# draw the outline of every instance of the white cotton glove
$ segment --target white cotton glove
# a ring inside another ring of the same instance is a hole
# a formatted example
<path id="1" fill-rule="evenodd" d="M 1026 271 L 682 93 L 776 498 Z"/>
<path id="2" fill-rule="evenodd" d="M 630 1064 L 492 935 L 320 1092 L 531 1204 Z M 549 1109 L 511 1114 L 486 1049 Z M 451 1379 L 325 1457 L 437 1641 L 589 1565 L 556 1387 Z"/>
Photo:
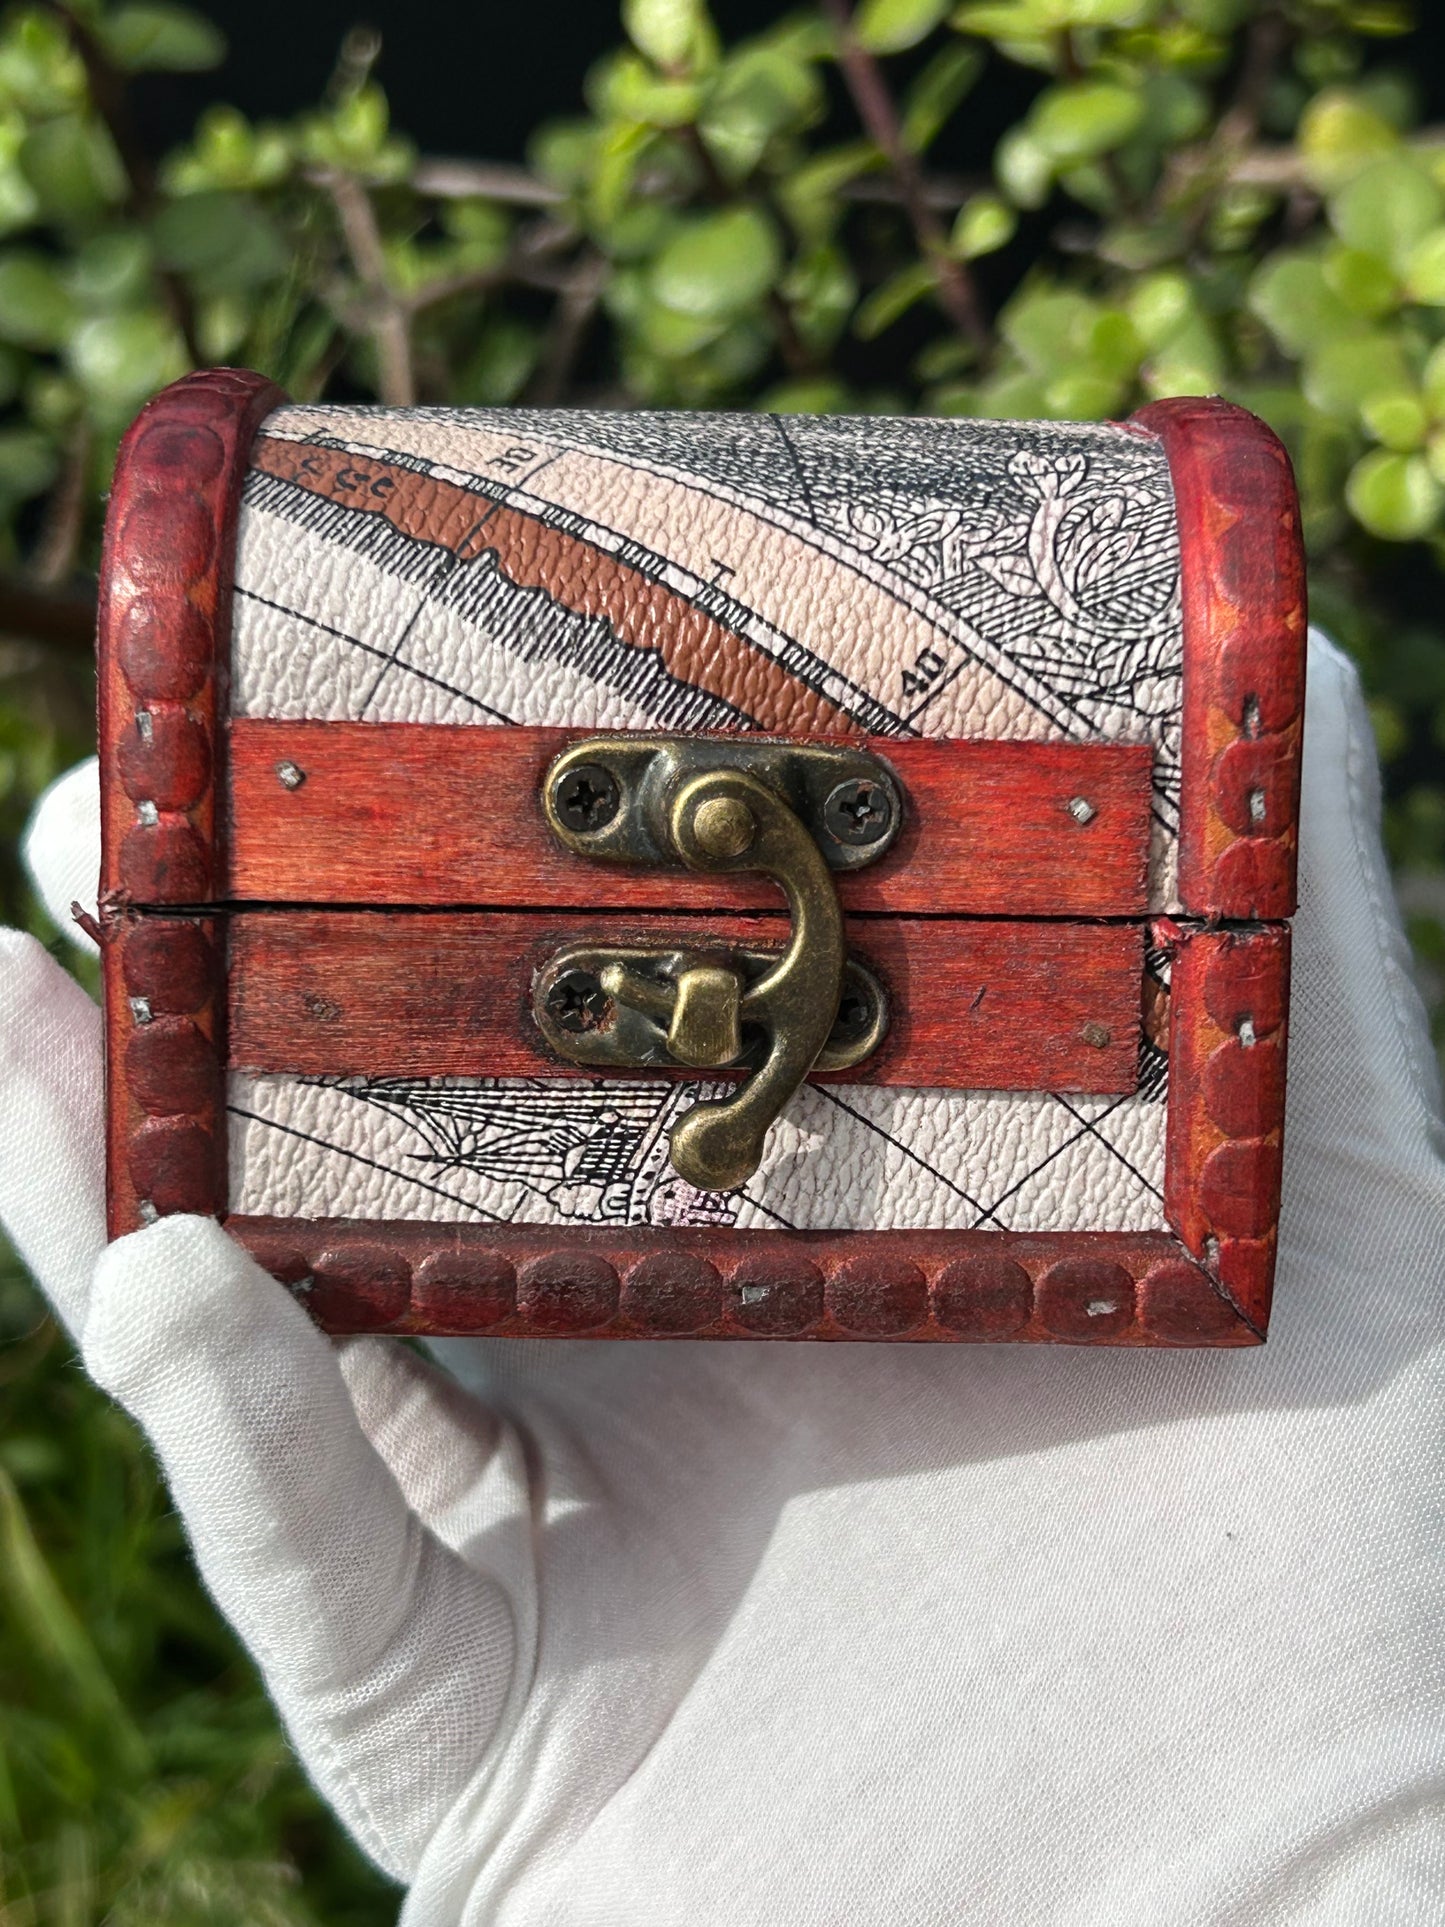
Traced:
<path id="1" fill-rule="evenodd" d="M 131 1409 L 157 1445 L 209 1587 L 255 1652 L 312 1777 L 379 1862 L 410 1882 L 409 1927 L 995 1927 L 1354 1927 L 1445 1919 L 1445 1665 L 1440 1415 L 1445 1406 L 1445 1176 L 1436 1074 L 1380 854 L 1374 748 L 1352 669 L 1318 637 L 1311 648 L 1281 1260 L 1271 1343 L 1263 1352 L 1128 1353 L 1052 1348 L 456 1341 L 435 1348 L 477 1399 L 384 1338 L 333 1345 L 212 1224 L 176 1218 L 102 1250 L 98 1019 L 86 999 L 27 938 L 0 939 L 0 1215 L 79 1342 L 87 1367 Z M 42 878 L 75 861 L 63 791 L 31 843 Z"/>
<path id="2" fill-rule="evenodd" d="M 498 1427 L 485 1410 L 404 1347 L 332 1344 L 212 1220 L 176 1216 L 105 1247 L 100 1011 L 31 936 L 0 930 L 0 1219 L 79 1346 L 89 1373 L 143 1423 L 163 1463 L 209 1588 L 261 1665 L 270 1691 L 311 1773 L 351 1830 L 385 1870 L 405 1878 L 496 1737 L 514 1674 L 515 1627 L 505 1585 L 468 1562 L 468 1548 L 493 1525 L 492 1472 L 499 1455 Z M 63 917 L 72 895 L 94 904 L 98 843 L 97 767 L 90 761 L 55 786 L 39 807 L 26 852 L 51 910 Z M 502 1470 L 508 1510 L 515 1484 Z"/>

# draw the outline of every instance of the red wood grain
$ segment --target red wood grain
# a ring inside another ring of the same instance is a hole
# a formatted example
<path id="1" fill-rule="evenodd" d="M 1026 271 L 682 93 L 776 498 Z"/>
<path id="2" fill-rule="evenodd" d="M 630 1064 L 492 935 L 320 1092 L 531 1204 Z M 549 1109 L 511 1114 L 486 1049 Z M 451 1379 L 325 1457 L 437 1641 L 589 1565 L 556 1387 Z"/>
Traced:
<path id="1" fill-rule="evenodd" d="M 1298 501 L 1288 454 L 1272 431 L 1249 412 L 1218 399 L 1184 398 L 1152 403 L 1132 419 L 1160 438 L 1170 467 L 1179 522 L 1184 636 L 1179 897 L 1187 915 L 1261 921 L 1290 916 L 1295 908 L 1299 777 L 1303 722 L 1306 586 Z"/>
<path id="2" fill-rule="evenodd" d="M 590 913 L 237 912 L 230 920 L 229 1057 L 234 1068 L 313 1075 L 514 1076 L 597 1075 L 551 1055 L 529 1009 L 534 974 L 562 944 L 580 942 L 782 945 L 781 919 L 693 920 L 655 916 L 595 919 Z M 1137 1087 L 1143 931 L 1137 924 L 1036 924 L 892 918 L 849 920 L 849 949 L 884 981 L 893 1013 L 888 1036 L 869 1062 L 828 1080 L 926 1087 L 1124 1093 Z"/>
<path id="3" fill-rule="evenodd" d="M 1044 1342 L 1125 1346 L 1250 1346 L 1261 1336 L 1169 1234 L 959 1232 L 813 1233 L 643 1227 L 616 1230 L 231 1217 L 227 1227 L 304 1305 L 324 1330 L 540 1337 L 766 1339 L 905 1342 Z"/>
<path id="4" fill-rule="evenodd" d="M 102 558 L 97 646 L 102 807 L 101 906 L 107 1097 L 107 1210 L 112 1236 L 171 1211 L 223 1212 L 226 1186 L 222 1058 L 222 954 L 210 921 L 179 917 L 139 924 L 130 905 L 201 904 L 213 898 L 219 878 L 217 784 L 229 643 L 234 532 L 249 449 L 259 422 L 286 397 L 272 383 L 244 371 L 216 370 L 186 377 L 147 404 L 121 442 L 112 483 Z"/>
<path id="5" fill-rule="evenodd" d="M 577 904 L 643 908 L 776 907 L 778 892 L 763 881 L 634 869 L 588 861 L 563 849 L 546 826 L 539 796 L 544 772 L 558 751 L 596 731 L 235 719 L 231 726 L 227 895 L 234 901 L 530 907 Z M 1021 743 L 879 738 L 865 741 L 894 767 L 906 792 L 906 822 L 894 847 L 874 865 L 838 879 L 844 906 L 853 910 L 1051 917 L 1142 914 L 1146 901 L 1152 751 L 1142 745 Z M 305 773 L 303 782 L 288 790 L 277 777 L 283 762 Z M 1097 814 L 1081 824 L 1067 806 L 1081 795 Z"/>
<path id="6" fill-rule="evenodd" d="M 1271 1300 L 1281 1191 L 1290 933 L 1284 924 L 1231 929 L 1175 929 L 1171 945 L 1170 1097 L 1166 1142 L 1165 1205 L 1169 1222 L 1262 1337 L 1267 1327 Z"/>

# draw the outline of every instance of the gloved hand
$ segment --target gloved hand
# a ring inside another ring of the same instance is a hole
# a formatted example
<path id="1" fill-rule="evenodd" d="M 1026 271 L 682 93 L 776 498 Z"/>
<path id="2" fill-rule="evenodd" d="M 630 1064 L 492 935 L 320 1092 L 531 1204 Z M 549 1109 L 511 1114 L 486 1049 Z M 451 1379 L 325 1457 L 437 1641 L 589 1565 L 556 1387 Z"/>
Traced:
<path id="1" fill-rule="evenodd" d="M 384 1338 L 333 1343 L 210 1222 L 175 1218 L 103 1247 L 99 1017 L 84 995 L 29 938 L 0 937 L 0 1216 L 101 1382 L 155 1441 L 209 1588 L 252 1649 L 311 1775 L 370 1853 L 411 1885 L 404 1921 L 657 1927 L 835 1927 L 835 1923 L 1413 1923 L 1445 1917 L 1439 1413 L 1445 1382 L 1445 1179 L 1437 1083 L 1379 848 L 1373 745 L 1352 670 L 1318 638 L 1311 650 L 1284 1215 L 1274 1332 L 1264 1353 L 458 1341 L 434 1347 L 451 1376 Z M 39 812 L 30 859 L 55 908 L 93 895 L 92 770 L 67 780 Z"/>

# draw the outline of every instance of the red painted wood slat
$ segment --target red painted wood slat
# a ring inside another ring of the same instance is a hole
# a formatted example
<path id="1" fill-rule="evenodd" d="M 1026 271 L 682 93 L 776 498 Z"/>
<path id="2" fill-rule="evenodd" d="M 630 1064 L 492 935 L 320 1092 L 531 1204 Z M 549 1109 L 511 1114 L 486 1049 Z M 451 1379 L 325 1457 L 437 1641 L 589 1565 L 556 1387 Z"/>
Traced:
<path id="1" fill-rule="evenodd" d="M 232 1068 L 311 1075 L 505 1076 L 594 1075 L 550 1055 L 530 1013 L 532 975 L 563 944 L 581 942 L 781 944 L 782 920 L 639 917 L 601 921 L 571 913 L 238 912 L 229 923 L 229 1052 Z M 926 1087 L 1124 1093 L 1137 1085 L 1143 931 L 1133 924 L 1027 924 L 892 918 L 849 922 L 849 949 L 878 973 L 890 995 L 893 1017 L 888 1037 L 868 1063 L 828 1080 Z"/>
<path id="2" fill-rule="evenodd" d="M 764 881 L 623 868 L 580 859 L 557 844 L 542 815 L 539 784 L 560 749 L 597 732 L 581 730 L 235 719 L 230 728 L 226 895 L 233 901 L 527 907 L 577 904 L 688 909 L 777 907 L 778 893 Z M 898 841 L 876 864 L 840 879 L 841 901 L 851 910 L 1046 917 L 1137 915 L 1145 910 L 1152 754 L 1147 746 L 873 738 L 866 742 L 892 765 L 904 786 L 908 813 Z M 1081 822 L 1068 806 L 1078 796 L 1095 812 Z M 289 789 L 277 773 L 284 764 L 305 779 Z"/>

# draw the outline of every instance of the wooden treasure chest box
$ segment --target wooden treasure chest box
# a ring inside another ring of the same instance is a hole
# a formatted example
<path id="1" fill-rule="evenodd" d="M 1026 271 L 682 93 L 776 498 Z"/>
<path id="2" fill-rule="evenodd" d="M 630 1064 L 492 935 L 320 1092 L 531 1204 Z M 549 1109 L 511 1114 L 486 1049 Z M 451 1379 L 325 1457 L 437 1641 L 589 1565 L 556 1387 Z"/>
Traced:
<path id="1" fill-rule="evenodd" d="M 99 636 L 110 1222 L 116 1236 L 169 1212 L 213 1213 L 332 1331 L 1240 1345 L 1265 1336 L 1276 1242 L 1303 689 L 1304 600 L 1295 488 L 1280 443 L 1250 414 L 1218 400 L 1169 400 L 1110 425 L 294 405 L 259 376 L 221 369 L 180 380 L 145 408 L 122 445 L 108 519 Z"/>

